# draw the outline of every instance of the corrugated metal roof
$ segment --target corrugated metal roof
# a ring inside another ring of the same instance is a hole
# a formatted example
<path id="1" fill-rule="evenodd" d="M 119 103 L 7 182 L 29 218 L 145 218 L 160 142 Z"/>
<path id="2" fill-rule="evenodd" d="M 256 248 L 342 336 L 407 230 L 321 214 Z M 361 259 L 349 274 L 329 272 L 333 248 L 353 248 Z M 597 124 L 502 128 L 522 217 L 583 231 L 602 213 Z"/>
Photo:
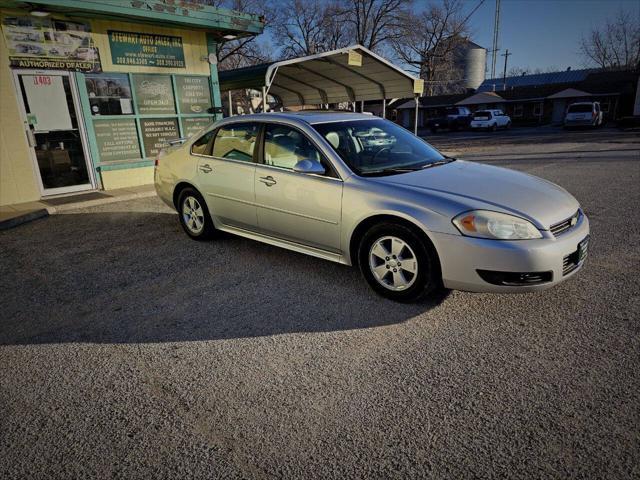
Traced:
<path id="1" fill-rule="evenodd" d="M 371 51 L 358 44 L 348 47 L 314 55 L 233 70 L 220 72 L 219 81 L 221 91 L 247 88 L 260 89 L 266 87 L 269 93 L 278 96 L 284 106 L 338 103 L 347 101 L 376 100 L 406 97 L 421 89 L 421 83 L 418 79 Z M 354 62 L 348 61 L 353 56 Z"/>
<path id="2" fill-rule="evenodd" d="M 516 87 L 554 84 L 559 83 L 577 83 L 585 80 L 589 74 L 595 71 L 594 69 L 582 69 L 580 70 L 569 70 L 565 71 L 526 75 L 507 77 L 506 82 L 507 88 Z M 476 91 L 481 92 L 494 91 L 494 86 L 496 91 L 502 91 L 505 82 L 503 78 L 486 79 Z"/>

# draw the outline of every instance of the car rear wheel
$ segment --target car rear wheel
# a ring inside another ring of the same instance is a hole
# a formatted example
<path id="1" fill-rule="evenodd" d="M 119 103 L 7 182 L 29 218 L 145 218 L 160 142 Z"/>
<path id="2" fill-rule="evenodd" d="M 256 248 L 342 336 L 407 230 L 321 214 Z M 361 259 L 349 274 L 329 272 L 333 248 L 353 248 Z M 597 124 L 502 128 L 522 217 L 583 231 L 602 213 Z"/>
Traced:
<path id="1" fill-rule="evenodd" d="M 432 245 L 427 243 L 411 229 L 401 224 L 389 223 L 383 223 L 372 227 L 366 232 L 361 241 L 358 252 L 358 260 L 361 271 L 366 281 L 375 292 L 384 297 L 401 302 L 413 302 L 424 298 L 438 289 L 442 284 L 438 257 Z"/>
<path id="2" fill-rule="evenodd" d="M 201 195 L 195 189 L 187 188 L 180 193 L 178 204 L 178 211 L 180 222 L 187 235 L 196 240 L 206 240 L 213 237 L 215 229 L 206 204 Z"/>

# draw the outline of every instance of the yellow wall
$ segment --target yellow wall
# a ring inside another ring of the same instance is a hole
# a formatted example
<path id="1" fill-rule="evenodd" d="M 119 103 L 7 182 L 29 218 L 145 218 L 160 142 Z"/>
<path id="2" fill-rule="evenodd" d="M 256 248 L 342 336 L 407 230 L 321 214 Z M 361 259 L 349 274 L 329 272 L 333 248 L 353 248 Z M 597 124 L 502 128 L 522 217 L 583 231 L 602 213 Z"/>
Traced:
<path id="1" fill-rule="evenodd" d="M 35 172 L 24 129 L 23 121 L 19 112 L 12 72 L 9 66 L 8 52 L 4 37 L 0 38 L 0 205 L 4 205 L 40 200 L 40 192 L 36 181 Z"/>
<path id="2" fill-rule="evenodd" d="M 93 42 L 99 50 L 103 72 L 161 73 L 168 74 L 195 74 L 210 75 L 210 67 L 206 59 L 207 55 L 206 34 L 202 32 L 103 20 L 91 20 Z M 0 205 L 4 205 L 39 200 L 41 196 L 37 179 L 38 174 L 33 163 L 27 142 L 22 119 L 19 114 L 17 94 L 14 86 L 12 72 L 9 66 L 8 52 L 4 37 L 0 33 Z M 114 30 L 182 36 L 186 68 L 171 68 L 112 65 L 107 30 Z M 153 183 L 153 167 L 143 167 L 99 172 L 105 190 L 120 188 Z M 27 15 L 27 11 L 3 10 L 0 14 Z M 65 18 L 57 15 L 56 18 Z"/>
<path id="3" fill-rule="evenodd" d="M 154 180 L 154 169 L 153 165 L 148 167 L 144 167 L 128 169 L 111 170 L 101 172 L 102 183 L 105 190 L 111 190 L 115 189 L 141 185 L 152 184 Z"/>
<path id="4" fill-rule="evenodd" d="M 92 28 L 92 37 L 99 52 L 103 71 L 108 72 L 184 74 L 197 74 L 210 75 L 210 68 L 206 58 L 208 54 L 205 33 L 201 31 L 193 31 L 167 28 L 150 25 L 135 24 L 102 20 L 95 20 L 91 22 Z M 169 68 L 121 65 L 113 65 L 112 61 L 107 30 L 115 30 L 142 33 L 177 36 L 182 38 L 186 68 Z"/>

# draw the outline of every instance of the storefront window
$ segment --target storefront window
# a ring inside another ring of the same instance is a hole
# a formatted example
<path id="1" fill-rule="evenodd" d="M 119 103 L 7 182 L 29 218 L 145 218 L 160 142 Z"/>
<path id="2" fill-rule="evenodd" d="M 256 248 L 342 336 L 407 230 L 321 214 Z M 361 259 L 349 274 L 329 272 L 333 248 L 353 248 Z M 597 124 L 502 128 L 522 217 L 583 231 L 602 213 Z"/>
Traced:
<path id="1" fill-rule="evenodd" d="M 185 75 L 101 73 L 103 74 L 85 74 L 85 84 L 92 114 L 93 128 L 96 140 L 95 144 L 100 166 L 116 163 L 133 163 L 153 160 L 161 149 L 168 145 L 168 141 L 182 137 L 189 137 L 211 124 L 214 118 L 209 111 L 212 105 L 209 77 L 205 76 Z"/>
<path id="2" fill-rule="evenodd" d="M 91 111 L 93 115 L 124 115 L 133 114 L 131 90 L 128 75 L 126 74 L 88 74 L 85 78 L 85 82 L 91 106 Z"/>
<path id="3" fill-rule="evenodd" d="M 162 114 L 175 114 L 175 104 L 171 76 L 167 75 L 155 75 L 151 74 L 147 75 L 139 74 L 133 75 L 133 83 L 135 88 L 137 112 L 143 115 L 151 114 L 155 115 Z"/>
<path id="4" fill-rule="evenodd" d="M 188 76 L 180 76 L 176 78 L 178 102 L 181 114 L 199 114 L 206 113 L 211 106 L 211 100 L 209 84 L 207 77 Z"/>

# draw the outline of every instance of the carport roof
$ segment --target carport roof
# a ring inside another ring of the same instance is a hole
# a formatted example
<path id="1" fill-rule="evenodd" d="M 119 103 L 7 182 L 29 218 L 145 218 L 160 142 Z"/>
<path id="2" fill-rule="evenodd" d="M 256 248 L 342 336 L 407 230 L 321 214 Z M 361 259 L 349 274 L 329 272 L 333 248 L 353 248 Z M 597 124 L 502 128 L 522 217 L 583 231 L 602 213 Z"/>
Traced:
<path id="1" fill-rule="evenodd" d="M 349 101 L 374 100 L 409 97 L 422 92 L 423 82 L 369 50 L 358 44 L 348 47 L 319 54 L 263 64 L 219 73 L 220 91 L 243 89 L 259 89 L 266 87 L 269 93 L 280 98 L 283 106 L 331 103 L 337 103 Z"/>

